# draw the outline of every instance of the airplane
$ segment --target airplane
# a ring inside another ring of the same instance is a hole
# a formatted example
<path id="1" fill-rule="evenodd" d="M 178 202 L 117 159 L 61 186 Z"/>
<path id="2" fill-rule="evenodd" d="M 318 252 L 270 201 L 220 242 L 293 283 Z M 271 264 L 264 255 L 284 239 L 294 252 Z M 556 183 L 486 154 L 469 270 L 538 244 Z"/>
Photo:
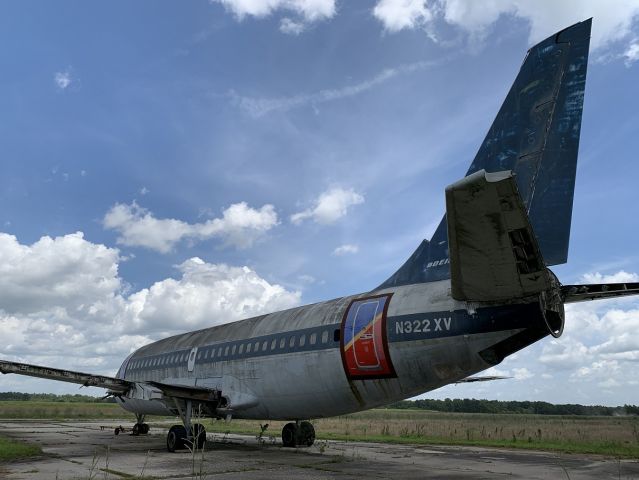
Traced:
<path id="1" fill-rule="evenodd" d="M 495 379 L 474 375 L 502 362 L 506 357 L 550 335 L 557 338 L 563 333 L 565 303 L 639 294 L 639 283 L 563 285 L 548 267 L 567 262 L 576 167 L 591 28 L 591 18 L 562 30 L 529 49 L 518 75 L 464 178 L 445 188 L 446 212 L 430 241 L 424 240 L 407 261 L 381 285 L 367 292 L 173 336 L 142 347 L 125 358 L 115 378 L 1 360 L 0 371 L 104 388 L 124 409 L 135 414 L 134 435 L 149 433 L 145 415 L 177 415 L 182 423 L 171 427 L 166 437 L 167 451 L 204 447 L 206 431 L 196 418 L 286 420 L 281 439 L 284 447 L 311 446 L 316 434 L 309 419 L 337 416 L 382 406 L 454 383 Z"/>

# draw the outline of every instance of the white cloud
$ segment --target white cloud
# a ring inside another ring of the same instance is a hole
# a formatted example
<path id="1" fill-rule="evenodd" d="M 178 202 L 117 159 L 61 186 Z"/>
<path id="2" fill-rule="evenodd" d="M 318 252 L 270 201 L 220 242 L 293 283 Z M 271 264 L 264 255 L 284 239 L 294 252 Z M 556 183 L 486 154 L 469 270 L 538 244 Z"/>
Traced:
<path id="1" fill-rule="evenodd" d="M 316 222 L 322 224 L 331 224 L 346 215 L 350 207 L 364 202 L 364 197 L 352 189 L 344 189 L 339 187 L 335 187 L 323 192 L 315 202 L 314 207 L 305 210 L 291 215 L 291 221 L 295 224 L 299 224 L 307 219 L 311 219 Z"/>
<path id="2" fill-rule="evenodd" d="M 633 21 L 639 12 L 639 0 L 614 0 L 603 2 L 599 0 L 565 0 L 561 1 L 547 0 L 536 2 L 528 0 L 498 0 L 486 1 L 450 0 L 379 0 L 373 10 L 374 16 L 379 19 L 387 30 L 392 32 L 404 29 L 421 28 L 439 21 L 455 26 L 475 38 L 482 38 L 501 15 L 518 17 L 527 21 L 530 25 L 530 42 L 535 43 L 559 30 L 590 17 L 594 17 L 591 43 L 594 49 L 602 48 L 628 37 L 632 32 Z"/>
<path id="3" fill-rule="evenodd" d="M 234 91 L 229 92 L 229 96 L 234 104 L 254 118 L 259 118 L 275 111 L 285 111 L 310 105 L 315 108 L 319 104 L 333 101 L 357 95 L 386 82 L 393 78 L 429 68 L 438 65 L 440 61 L 422 61 L 391 68 L 385 69 L 371 78 L 352 85 L 333 89 L 326 89 L 311 93 L 302 93 L 284 97 L 266 98 L 258 98 L 239 95 Z"/>
<path id="4" fill-rule="evenodd" d="M 148 289 L 141 290 L 130 297 L 131 303 L 136 305 L 137 318 L 141 323 L 138 328 L 145 332 L 151 325 L 156 329 L 174 330 L 176 325 L 180 325 L 180 329 L 187 330 L 220 324 L 298 305 L 300 301 L 300 293 L 288 291 L 278 285 L 272 285 L 260 277 L 248 267 L 230 267 L 226 265 L 209 264 L 196 257 L 188 260 L 177 267 L 182 273 L 180 280 L 168 279 L 155 283 Z"/>
<path id="5" fill-rule="evenodd" d="M 635 273 L 629 273 L 622 270 L 613 274 L 603 275 L 599 272 L 589 273 L 584 274 L 580 279 L 580 282 L 585 283 L 592 283 L 596 284 L 601 283 L 618 283 L 635 282 L 639 282 L 639 275 Z"/>
<path id="6" fill-rule="evenodd" d="M 150 191 L 146 186 L 142 186 L 139 191 L 139 194 L 143 196 L 148 194 Z"/>
<path id="7" fill-rule="evenodd" d="M 244 202 L 234 204 L 224 210 L 222 218 L 217 218 L 201 223 L 192 224 L 176 219 L 158 219 L 151 213 L 134 202 L 130 205 L 122 204 L 116 204 L 107 212 L 103 220 L 104 228 L 116 230 L 119 234 L 117 243 L 128 246 L 140 246 L 152 249 L 162 253 L 167 253 L 179 242 L 184 239 L 190 239 L 194 241 L 215 238 L 222 238 L 226 244 L 242 248 L 249 247 L 266 232 L 278 224 L 278 219 L 274 207 L 268 204 L 263 206 L 258 210 L 250 207 Z"/>
<path id="8" fill-rule="evenodd" d="M 433 14 L 426 4 L 427 2 L 423 0 L 380 0 L 373 9 L 373 15 L 382 22 L 386 30 L 392 32 L 396 32 L 406 28 L 411 29 L 431 21 Z"/>
<path id="9" fill-rule="evenodd" d="M 70 71 L 66 70 L 67 71 L 62 71 L 54 73 L 54 82 L 56 86 L 59 90 L 64 90 L 68 88 L 72 83 L 72 79 Z"/>
<path id="10" fill-rule="evenodd" d="M 280 25 L 280 31 L 287 34 L 294 35 L 298 35 L 304 31 L 306 26 L 303 22 L 295 21 L 287 17 L 286 17 L 281 20 Z"/>
<path id="11" fill-rule="evenodd" d="M 332 18 L 336 14 L 335 0 L 209 0 L 213 3 L 220 3 L 228 10 L 232 12 L 238 20 L 242 20 L 247 16 L 251 16 L 257 18 L 263 18 L 271 15 L 278 11 L 284 11 L 293 13 L 299 20 L 292 20 L 287 17 L 283 18 L 280 27 L 280 31 L 289 34 L 299 34 L 305 29 L 306 25 L 315 22 Z"/>
<path id="12" fill-rule="evenodd" d="M 630 67 L 635 61 L 639 60 L 639 41 L 636 40 L 630 44 L 629 44 L 627 48 L 623 54 L 625 61 L 626 66 Z"/>
<path id="13" fill-rule="evenodd" d="M 53 308 L 63 301 L 65 305 L 72 309 L 81 308 L 93 299 L 107 296 L 121 288 L 118 267 L 119 254 L 117 250 L 88 242 L 83 237 L 82 231 L 76 233 L 54 238 L 46 236 L 31 245 L 21 245 L 15 236 L 0 232 L 0 308 L 8 313 L 25 312 L 32 313 Z"/>
<path id="14" fill-rule="evenodd" d="M 177 267 L 181 277 L 158 281 L 148 288 L 126 295 L 123 280 L 117 275 L 119 259 L 117 250 L 86 241 L 81 232 L 55 238 L 44 237 L 31 245 L 22 245 L 12 236 L 0 233 L 0 331 L 2 335 L 0 358 L 109 374 L 113 374 L 128 353 L 153 340 L 193 329 L 203 328 L 299 305 L 300 293 L 266 281 L 250 268 L 210 264 L 198 258 L 191 258 Z M 0 385 L 5 384 L 6 377 L 1 377 Z"/>
<path id="15" fill-rule="evenodd" d="M 516 381 L 517 380 L 526 380 L 535 376 L 531 371 L 524 367 L 522 368 L 513 368 L 513 375 Z"/>
<path id="16" fill-rule="evenodd" d="M 333 254 L 333 255 L 338 256 L 342 256 L 348 254 L 354 254 L 358 253 L 359 249 L 360 248 L 356 245 L 350 244 L 344 244 L 334 249 Z"/>

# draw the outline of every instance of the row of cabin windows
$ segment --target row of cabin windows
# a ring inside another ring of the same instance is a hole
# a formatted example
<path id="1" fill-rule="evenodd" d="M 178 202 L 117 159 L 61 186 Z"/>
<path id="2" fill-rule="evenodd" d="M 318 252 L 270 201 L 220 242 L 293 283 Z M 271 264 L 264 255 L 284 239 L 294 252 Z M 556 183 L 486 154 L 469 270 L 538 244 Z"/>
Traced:
<path id="1" fill-rule="evenodd" d="M 261 352 L 274 351 L 279 348 L 280 350 L 285 348 L 288 343 L 288 348 L 303 347 L 307 344 L 307 334 L 280 337 L 269 340 L 260 340 L 245 342 L 244 343 L 211 348 L 205 347 L 199 350 L 197 356 L 197 360 L 209 360 L 219 359 L 237 354 L 248 354 L 252 353 L 257 354 Z M 139 360 L 132 362 L 131 368 L 135 369 L 146 368 L 151 368 L 185 363 L 188 359 L 189 352 L 167 354 L 161 357 Z M 308 345 L 315 345 L 319 343 L 326 345 L 329 339 L 329 330 L 323 330 L 320 336 L 316 331 L 308 335 Z M 333 341 L 339 341 L 340 337 L 340 329 L 334 330 Z"/>

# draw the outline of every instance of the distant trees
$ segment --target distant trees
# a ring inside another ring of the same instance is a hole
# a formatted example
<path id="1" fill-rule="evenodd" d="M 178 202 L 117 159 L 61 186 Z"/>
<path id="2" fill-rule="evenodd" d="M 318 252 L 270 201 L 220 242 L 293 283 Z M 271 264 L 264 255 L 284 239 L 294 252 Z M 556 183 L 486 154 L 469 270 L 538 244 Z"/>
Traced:
<path id="1" fill-rule="evenodd" d="M 104 399 L 87 395 L 73 394 L 55 395 L 57 394 L 38 394 L 14 392 L 0 392 L 0 401 L 37 401 L 77 403 L 79 402 L 102 403 L 115 403 L 115 399 L 112 398 Z"/>
<path id="2" fill-rule="evenodd" d="M 539 401 L 505 401 L 478 399 L 454 399 L 446 398 L 445 400 L 425 399 L 401 401 L 387 406 L 387 408 L 404 409 L 419 409 L 443 412 L 476 413 L 528 414 L 551 415 L 576 415 L 599 416 L 628 415 L 639 415 L 639 407 L 634 405 L 626 405 L 622 407 L 590 406 L 575 404 L 555 404 Z"/>

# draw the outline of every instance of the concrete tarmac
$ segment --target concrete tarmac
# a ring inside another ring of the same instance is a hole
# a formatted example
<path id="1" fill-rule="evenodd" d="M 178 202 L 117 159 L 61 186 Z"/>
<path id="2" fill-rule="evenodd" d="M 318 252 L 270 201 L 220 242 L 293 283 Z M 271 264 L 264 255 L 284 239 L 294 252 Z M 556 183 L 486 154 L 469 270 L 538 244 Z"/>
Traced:
<path id="1" fill-rule="evenodd" d="M 229 480 L 240 479 L 370 479 L 563 479 L 571 480 L 639 479 L 639 460 L 619 460 L 593 456 L 559 454 L 543 452 L 473 447 L 425 446 L 333 441 L 317 441 L 313 447 L 296 449 L 283 448 L 279 437 L 260 442 L 253 436 L 208 434 L 204 452 L 194 455 L 187 451 L 168 453 L 165 446 L 166 428 L 152 428 L 148 435 L 134 437 L 128 434 L 114 435 L 114 429 L 120 422 L 107 421 L 102 422 L 10 421 L 2 420 L 0 424 L 0 434 L 42 445 L 43 455 L 30 459 L 0 464 L 0 479 L 30 479 L 42 480 L 143 478 L 164 479 L 204 478 Z M 131 426 L 131 422 L 123 421 L 122 425 Z M 100 425 L 107 425 L 108 429 L 101 430 Z"/>

